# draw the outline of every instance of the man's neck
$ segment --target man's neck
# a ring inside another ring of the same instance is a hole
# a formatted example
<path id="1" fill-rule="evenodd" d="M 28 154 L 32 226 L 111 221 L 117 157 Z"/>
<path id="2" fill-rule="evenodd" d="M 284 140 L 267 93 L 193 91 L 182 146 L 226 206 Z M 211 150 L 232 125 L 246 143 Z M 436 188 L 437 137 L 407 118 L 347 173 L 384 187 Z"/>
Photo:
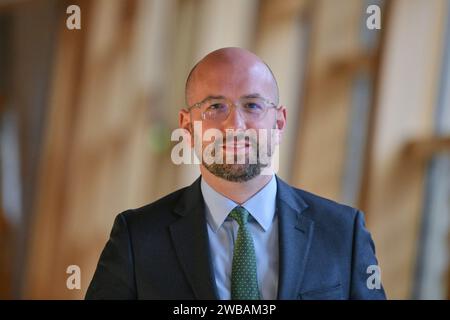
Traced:
<path id="1" fill-rule="evenodd" d="M 202 179 L 204 179 L 208 185 L 221 194 L 239 204 L 243 204 L 266 185 L 266 184 L 270 182 L 272 175 L 259 175 L 248 181 L 242 182 L 232 182 L 218 177 L 214 175 L 210 172 L 202 165 L 200 165 L 200 170 L 202 175 Z"/>

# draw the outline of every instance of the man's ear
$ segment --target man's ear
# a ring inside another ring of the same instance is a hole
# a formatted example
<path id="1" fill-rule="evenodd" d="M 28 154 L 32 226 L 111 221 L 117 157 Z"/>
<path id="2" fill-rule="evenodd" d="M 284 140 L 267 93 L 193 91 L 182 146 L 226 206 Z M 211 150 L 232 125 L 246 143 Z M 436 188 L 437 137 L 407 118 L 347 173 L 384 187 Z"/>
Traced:
<path id="1" fill-rule="evenodd" d="M 179 126 L 180 128 L 185 130 L 186 132 L 187 137 L 189 137 L 191 141 L 190 140 L 190 144 L 192 147 L 194 142 L 193 135 L 193 128 L 191 119 L 191 115 L 189 111 L 185 109 L 181 109 L 179 112 Z"/>
<path id="2" fill-rule="evenodd" d="M 278 143 L 280 143 L 282 139 L 283 134 L 286 124 L 286 119 L 287 111 L 285 107 L 281 105 L 278 109 L 276 109 L 277 114 L 276 115 L 276 129 L 278 129 Z"/>
<path id="3" fill-rule="evenodd" d="M 180 128 L 188 130 L 190 133 L 191 131 L 191 120 L 190 113 L 189 111 L 185 109 L 181 109 L 179 112 L 179 126 Z"/>

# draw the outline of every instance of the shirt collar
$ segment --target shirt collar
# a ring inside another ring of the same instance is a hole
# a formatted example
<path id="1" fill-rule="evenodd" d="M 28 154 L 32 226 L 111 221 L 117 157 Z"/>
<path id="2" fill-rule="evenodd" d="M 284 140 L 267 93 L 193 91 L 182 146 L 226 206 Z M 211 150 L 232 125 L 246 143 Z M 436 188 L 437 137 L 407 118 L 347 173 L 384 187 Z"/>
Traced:
<path id="1" fill-rule="evenodd" d="M 270 227 L 274 217 L 276 204 L 277 183 L 274 174 L 270 181 L 260 190 L 243 204 L 241 206 L 245 208 L 264 230 L 267 231 Z M 221 194 L 208 185 L 206 181 L 202 178 L 201 181 L 201 189 L 206 206 L 207 222 L 215 233 L 219 229 L 228 216 L 232 209 L 239 205 L 230 199 Z"/>

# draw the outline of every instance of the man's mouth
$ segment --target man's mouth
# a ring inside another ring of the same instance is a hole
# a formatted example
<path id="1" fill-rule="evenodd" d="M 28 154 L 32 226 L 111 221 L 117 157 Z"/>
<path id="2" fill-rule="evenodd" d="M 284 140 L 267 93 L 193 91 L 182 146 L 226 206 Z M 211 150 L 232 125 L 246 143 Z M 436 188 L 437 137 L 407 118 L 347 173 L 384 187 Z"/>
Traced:
<path id="1" fill-rule="evenodd" d="M 251 144 L 247 142 L 240 142 L 236 143 L 222 144 L 221 146 L 224 151 L 230 153 L 230 152 L 235 153 L 241 152 L 243 151 L 248 152 L 249 148 L 250 148 Z"/>

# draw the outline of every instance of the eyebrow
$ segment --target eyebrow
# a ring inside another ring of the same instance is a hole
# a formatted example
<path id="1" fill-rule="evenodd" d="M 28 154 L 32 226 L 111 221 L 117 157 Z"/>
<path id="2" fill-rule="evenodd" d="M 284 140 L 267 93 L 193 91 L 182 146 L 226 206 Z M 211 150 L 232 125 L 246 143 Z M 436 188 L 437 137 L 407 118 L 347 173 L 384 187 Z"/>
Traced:
<path id="1" fill-rule="evenodd" d="M 208 96 L 199 102 L 198 103 L 200 104 L 205 102 L 209 100 L 218 99 L 228 99 L 224 96 L 220 95 L 210 95 Z M 263 98 L 263 96 L 258 93 L 253 93 L 245 95 L 244 95 L 240 97 L 240 99 L 245 98 Z"/>
<path id="2" fill-rule="evenodd" d="M 197 103 L 200 104 L 201 104 L 209 100 L 218 99 L 226 99 L 226 97 L 221 95 L 216 96 L 212 95 L 210 95 L 208 96 L 199 102 Z"/>
<path id="3" fill-rule="evenodd" d="M 250 94 L 241 96 L 241 98 L 263 98 L 263 96 L 258 93 L 254 93 Z"/>
<path id="4" fill-rule="evenodd" d="M 190 108 L 201 105 L 202 104 L 210 100 L 221 99 L 227 99 L 225 96 L 221 95 L 209 95 L 202 100 L 188 107 Z M 267 99 L 258 93 L 250 93 L 252 94 L 243 95 L 238 99 L 258 98 Z"/>

